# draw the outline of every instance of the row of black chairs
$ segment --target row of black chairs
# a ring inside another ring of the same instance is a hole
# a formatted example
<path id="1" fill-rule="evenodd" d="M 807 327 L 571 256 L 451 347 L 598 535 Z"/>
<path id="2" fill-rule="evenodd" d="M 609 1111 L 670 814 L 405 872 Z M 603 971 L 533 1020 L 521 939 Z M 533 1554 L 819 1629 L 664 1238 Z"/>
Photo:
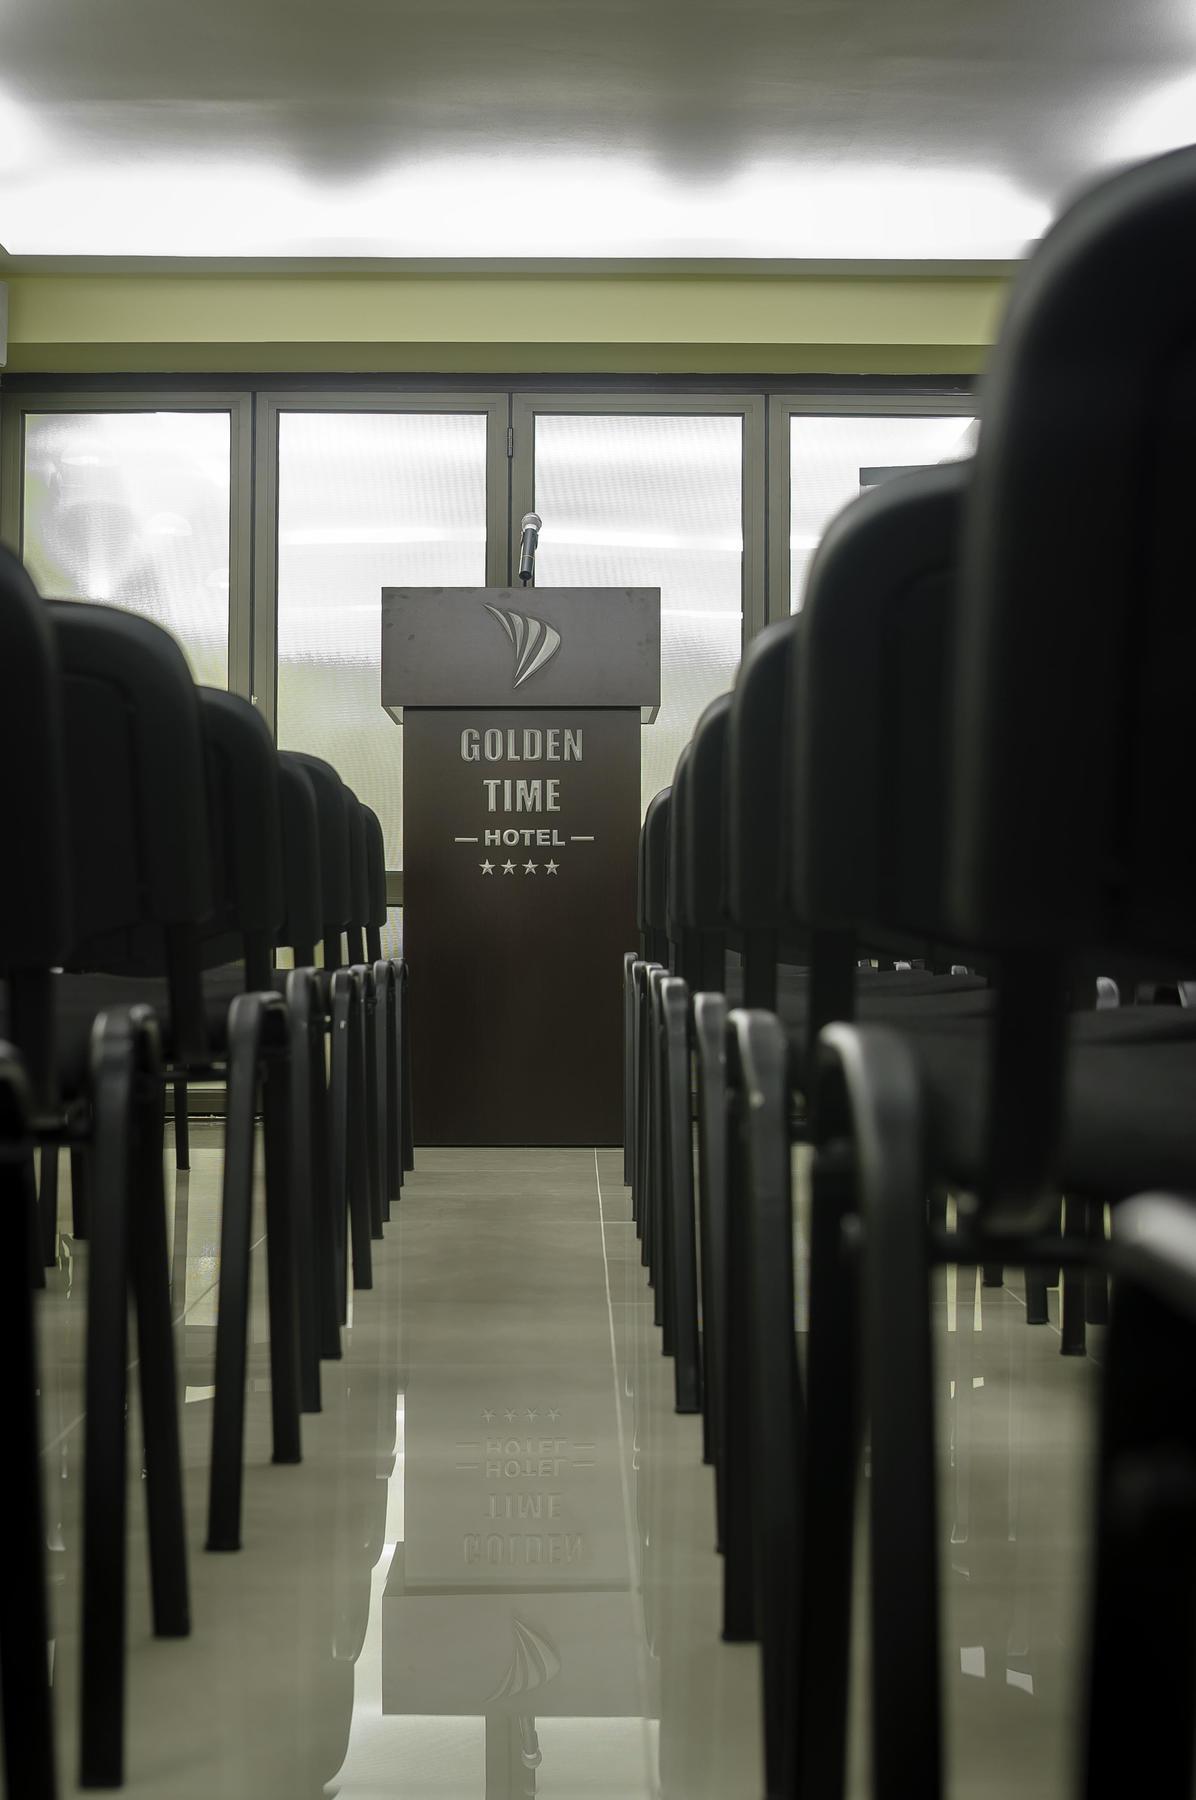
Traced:
<path id="1" fill-rule="evenodd" d="M 207 1537 L 209 1551 L 240 1549 L 255 1146 L 259 1116 L 264 1133 L 272 1459 L 301 1460 L 300 1414 L 320 1410 L 320 1359 L 340 1356 L 348 1285 L 372 1286 L 372 1252 L 413 1161 L 406 964 L 381 952 L 387 913 L 382 827 L 324 760 L 277 750 L 265 722 L 246 700 L 195 685 L 174 639 L 145 619 L 99 605 L 41 600 L 16 556 L 0 548 L 0 761 L 5 769 L 5 856 L 0 878 L 0 1174 L 10 1232 L 2 1303 L 15 1411 L 7 1486 L 17 1514 L 0 1606 L 0 1678 L 8 1791 L 41 1798 L 55 1793 L 32 1289 L 58 1260 L 58 1151 L 70 1149 L 74 1236 L 88 1241 L 85 1398 L 79 1773 L 82 1786 L 118 1786 L 124 1777 L 127 1311 L 135 1304 L 154 1632 L 163 1638 L 188 1635 L 190 1612 L 163 1172 L 166 1091 L 173 1088 L 176 1161 L 189 1162 L 188 1086 L 216 1082 L 224 1087 L 221 1241 Z"/>
<path id="2" fill-rule="evenodd" d="M 899 478 L 857 500 L 828 530 L 812 566 L 802 613 L 753 640 L 732 693 L 708 708 L 640 837 L 640 949 L 626 958 L 626 1169 L 680 1411 L 702 1411 L 724 1567 L 724 1636 L 761 1642 L 766 1794 L 828 1800 L 845 1792 L 856 1490 L 867 1433 L 872 1787 L 877 1796 L 938 1795 L 943 1783 L 931 1281 L 940 1264 L 1025 1269 L 1028 1322 L 1046 1321 L 1048 1286 L 1062 1273 L 1062 1350 L 1081 1355 L 1090 1324 L 1111 1320 L 1105 1352 L 1078 1785 L 1087 1797 L 1136 1790 L 1190 1796 L 1196 1735 L 1196 1205 L 1196 1012 L 1186 1005 L 1196 953 L 1196 851 L 1187 821 L 1196 754 L 1196 627 L 1187 539 L 1196 151 L 1121 173 L 1084 198 L 1054 227 L 1019 279 L 984 389 L 976 458 Z M 791 1155 L 795 1141 L 812 1147 L 807 1336 L 796 1338 Z"/>

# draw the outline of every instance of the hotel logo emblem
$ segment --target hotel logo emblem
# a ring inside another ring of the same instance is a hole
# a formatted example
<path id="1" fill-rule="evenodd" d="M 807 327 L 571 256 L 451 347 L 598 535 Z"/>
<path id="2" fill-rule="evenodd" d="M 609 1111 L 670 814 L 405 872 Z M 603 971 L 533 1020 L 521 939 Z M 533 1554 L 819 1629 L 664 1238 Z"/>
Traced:
<path id="1" fill-rule="evenodd" d="M 501 1701 L 533 1692 L 550 1682 L 560 1673 L 562 1666 L 559 1656 L 549 1640 L 516 1618 L 512 1622 L 514 1642 L 512 1658 L 505 1678 L 483 1704 L 488 1708 Z"/>
<path id="2" fill-rule="evenodd" d="M 515 674 L 514 685 L 516 689 L 545 666 L 560 649 L 561 635 L 549 624 L 532 616 L 487 604 L 486 609 L 499 623 L 512 644 L 515 656 Z"/>

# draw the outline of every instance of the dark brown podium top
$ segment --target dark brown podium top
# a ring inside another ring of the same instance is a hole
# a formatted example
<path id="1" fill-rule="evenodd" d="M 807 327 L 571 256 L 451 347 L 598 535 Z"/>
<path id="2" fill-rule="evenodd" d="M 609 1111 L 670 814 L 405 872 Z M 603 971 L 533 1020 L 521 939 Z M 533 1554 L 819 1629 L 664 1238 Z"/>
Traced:
<path id="1" fill-rule="evenodd" d="M 397 718 L 404 707 L 559 706 L 658 708 L 660 701 L 660 591 L 656 589 L 450 588 L 382 589 L 382 705 Z"/>

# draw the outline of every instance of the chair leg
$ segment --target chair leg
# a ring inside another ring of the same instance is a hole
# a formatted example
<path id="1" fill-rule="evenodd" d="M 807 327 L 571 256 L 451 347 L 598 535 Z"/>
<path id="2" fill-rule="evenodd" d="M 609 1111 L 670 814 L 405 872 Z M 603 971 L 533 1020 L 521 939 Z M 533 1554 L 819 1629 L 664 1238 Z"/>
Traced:
<path id="1" fill-rule="evenodd" d="M 44 1268 L 53 1268 L 57 1265 L 58 1247 L 57 1218 L 59 1182 L 59 1146 L 48 1142 L 41 1147 L 38 1201 L 40 1221 L 41 1255 Z"/>
<path id="2" fill-rule="evenodd" d="M 89 1173 L 93 1179 L 94 1215 L 90 1221 L 86 1341 L 79 1782 L 84 1788 L 120 1786 L 123 1782 L 125 1697 L 127 1444 L 126 1396 L 128 1288 L 128 1198 L 131 1170 L 130 1121 L 135 1074 L 127 1013 L 114 1011 L 93 1050 L 93 1142 Z"/>
<path id="3" fill-rule="evenodd" d="M 290 1089 L 289 1059 L 283 1042 L 264 1057 L 263 1100 L 266 1193 L 266 1234 L 273 1446 L 272 1459 L 275 1463 L 300 1463 L 301 1455 L 296 1235 L 294 1226 L 295 1188 L 291 1180 Z"/>
<path id="4" fill-rule="evenodd" d="M 1180 1314 L 1158 1295 L 1128 1278 L 1116 1282 L 1107 1347 L 1099 1449 L 1090 1642 L 1082 1734 L 1084 1766 L 1077 1791 L 1088 1800 L 1113 1800 L 1142 1791 L 1186 1797 L 1193 1791 L 1193 1695 L 1196 1691 L 1196 1633 L 1192 1601 L 1196 1577 L 1196 1339 L 1190 1314 Z M 1144 1742 L 1140 1721 L 1150 1720 L 1149 1743 Z"/>
<path id="5" fill-rule="evenodd" d="M 798 1553 L 802 1577 L 796 1656 L 795 1728 L 799 1760 L 798 1794 L 841 1800 L 845 1787 L 851 1610 L 855 1551 L 855 1500 L 860 1440 L 859 1395 L 859 1311 L 858 1268 L 846 1234 L 858 1211 L 855 1157 L 846 1135 L 847 1121 L 828 1118 L 825 1102 L 820 1103 L 824 1136 L 811 1167 L 808 1335 L 806 1342 L 806 1480 L 800 1522 L 802 1538 Z"/>
<path id="6" fill-rule="evenodd" d="M 23 1222 L 18 1239 L 25 1247 L 27 1263 L 26 1274 L 30 1287 L 35 1290 L 43 1289 L 47 1286 L 45 1253 L 43 1244 L 44 1226 L 40 1203 L 38 1177 L 31 1148 L 25 1155 L 20 1167 L 20 1188 Z"/>
<path id="7" fill-rule="evenodd" d="M 371 1205 L 366 1116 L 369 1104 L 365 1058 L 366 1033 L 364 999 L 359 982 L 354 981 L 350 1007 L 351 1026 L 349 1047 L 348 1166 L 353 1285 L 356 1291 L 372 1289 Z"/>
<path id="8" fill-rule="evenodd" d="M 623 1179 L 625 1187 L 632 1187 L 635 1152 L 634 1135 L 635 1129 L 635 1081 L 634 1058 L 635 1005 L 634 968 L 637 958 L 635 952 L 627 952 L 624 959 L 623 1000 Z"/>
<path id="9" fill-rule="evenodd" d="M 673 1290 L 675 1406 L 677 1413 L 692 1414 L 702 1410 L 701 1367 L 697 1296 L 698 1272 L 694 1201 L 688 987 L 675 977 L 664 994 L 668 1151 L 668 1187 L 666 1201 L 670 1214 L 670 1238 Z"/>
<path id="10" fill-rule="evenodd" d="M 401 1027 L 401 1002 L 398 974 L 391 963 L 387 990 L 388 1049 L 386 1114 L 390 1197 L 393 1205 L 400 1201 L 404 1179 L 402 1136 L 403 1103 L 402 1090 L 403 1067 Z"/>
<path id="11" fill-rule="evenodd" d="M 394 1102 L 397 1059 L 394 1037 L 394 984 L 391 964 L 380 960 L 373 965 L 373 977 L 376 996 L 373 1105 L 378 1119 L 379 1141 L 379 1186 L 382 1202 L 382 1223 L 389 1223 L 392 1203 L 398 1200 L 401 1178 L 398 1162 L 397 1111 Z"/>
<path id="12" fill-rule="evenodd" d="M 1048 1292 L 1048 1278 L 1049 1272 L 1046 1268 L 1028 1266 L 1025 1270 L 1025 1288 L 1027 1323 L 1031 1325 L 1046 1325 L 1049 1321 Z"/>
<path id="13" fill-rule="evenodd" d="M 313 1238 L 315 1254 L 316 1310 L 320 1359 L 341 1360 L 340 1313 L 343 1282 L 338 1290 L 339 1263 L 337 1237 L 338 1190 L 343 1204 L 343 1193 L 334 1180 L 331 1125 L 331 1092 L 326 1067 L 326 1044 L 323 1012 L 313 1006 L 309 1060 L 312 1169 L 314 1173 L 313 1210 Z"/>
<path id="14" fill-rule="evenodd" d="M 70 1165 L 72 1204 L 72 1234 L 78 1241 L 86 1241 L 89 1233 L 89 1222 L 90 1150 L 83 1146 L 73 1146 L 70 1152 Z"/>
<path id="15" fill-rule="evenodd" d="M 726 1247 L 724 1315 L 725 1325 L 724 1357 L 725 1361 L 722 1475 L 723 1519 L 723 1640 L 730 1643 L 753 1641 L 756 1636 L 755 1577 L 752 1538 L 751 1453 L 752 1374 L 748 1250 L 739 1159 L 741 1092 L 729 1081 L 726 1141 Z M 726 1034 L 731 1038 L 730 1020 Z"/>
<path id="16" fill-rule="evenodd" d="M 36 1345 L 33 1296 L 26 1275 L 26 1259 L 37 1255 L 37 1233 L 31 1232 L 25 1168 L 14 1158 L 0 1160 L 0 1212 L 9 1222 L 9 1242 L 0 1269 L 4 1291 L 0 1304 L 0 1364 L 6 1372 L 6 1466 L 5 1487 L 7 1567 L 0 1588 L 0 1706 L 3 1722 L 3 1756 L 7 1795 L 35 1800 L 54 1800 L 57 1792 L 52 1704 L 47 1657 L 49 1634 Z"/>
<path id="17" fill-rule="evenodd" d="M 840 1059 L 851 1111 L 858 1159 L 862 1225 L 861 1296 L 864 1386 L 870 1435 L 872 1781 L 875 1800 L 939 1800 L 943 1789 L 934 1374 L 930 1308 L 930 1249 L 925 1220 L 922 1122 L 917 1075 L 910 1053 L 896 1033 L 834 1025 L 822 1034 L 822 1043 Z"/>
<path id="18" fill-rule="evenodd" d="M 1086 1355 L 1087 1271 L 1083 1263 L 1069 1260 L 1062 1268 L 1061 1320 L 1062 1354 L 1075 1356 Z M 1083 1200 L 1067 1197 L 1064 1201 L 1064 1237 L 1076 1243 L 1087 1238 L 1087 1205 Z"/>
<path id="19" fill-rule="evenodd" d="M 655 1010 L 656 1022 L 653 1047 L 655 1095 L 654 1118 L 655 1172 L 654 1185 L 654 1251 L 653 1272 L 662 1336 L 662 1351 L 668 1358 L 675 1355 L 675 1271 L 672 1232 L 672 1210 L 669 1197 L 671 1180 L 665 1031 L 662 989 L 658 987 Z"/>
<path id="20" fill-rule="evenodd" d="M 330 1185 L 336 1253 L 335 1265 L 338 1318 L 340 1326 L 347 1324 L 347 1223 L 350 1187 L 350 1098 L 352 1090 L 351 1067 L 352 985 L 347 971 L 339 970 L 333 974 L 331 989 L 330 1108 Z"/>
<path id="21" fill-rule="evenodd" d="M 698 1185 L 701 1252 L 703 1380 L 706 1451 L 715 1471 L 716 1546 L 722 1550 L 722 1484 L 721 1471 L 724 1404 L 724 1272 L 726 1251 L 725 1166 L 725 1036 L 726 1004 L 721 995 L 701 994 L 695 998 L 694 1027 L 698 1080 Z"/>
<path id="22" fill-rule="evenodd" d="M 189 1582 L 183 1496 L 178 1387 L 171 1302 L 163 1159 L 164 1125 L 163 1084 L 157 1052 L 157 1028 L 148 1012 L 139 1020 L 138 1043 L 142 1077 L 135 1121 L 129 1238 L 130 1275 L 135 1301 L 140 1395 L 145 1446 L 146 1494 L 154 1632 L 158 1637 L 184 1637 L 190 1634 Z"/>
<path id="23" fill-rule="evenodd" d="M 226 1094 L 226 1112 L 212 1445 L 210 1463 L 207 1550 L 230 1553 L 241 1548 L 245 1390 L 250 1299 L 255 1113 L 258 1085 L 260 996 L 240 994 L 231 1005 L 228 1024 L 229 1054 Z"/>
<path id="24" fill-rule="evenodd" d="M 295 1237 L 295 1253 L 299 1327 L 299 1361 L 300 1401 L 303 1412 L 318 1413 L 321 1409 L 320 1349 L 317 1311 L 316 1238 L 315 1204 L 319 1180 L 316 1109 L 313 1099 L 313 1057 L 312 980 L 308 970 L 293 970 L 287 978 L 286 995 L 288 1030 L 290 1165 Z"/>
<path id="25" fill-rule="evenodd" d="M 174 1078 L 173 1091 L 176 1169 L 181 1170 L 190 1170 L 188 1085 L 186 1075 L 180 1074 Z"/>
<path id="26" fill-rule="evenodd" d="M 648 1035 L 647 1008 L 647 974 L 645 969 L 637 997 L 636 1065 L 636 1104 L 637 1110 L 635 1179 L 633 1183 L 633 1213 L 641 1250 L 641 1266 L 647 1267 L 646 1220 L 650 1162 L 649 1125 L 651 1113 L 649 1087 L 650 1062 L 647 1051 Z"/>
<path id="27" fill-rule="evenodd" d="M 409 970 L 404 962 L 400 994 L 400 1035 L 401 1051 L 403 1170 L 408 1173 L 414 1169 L 413 1074 L 413 1049 L 409 989 Z"/>
<path id="28" fill-rule="evenodd" d="M 984 1264 L 982 1271 L 982 1283 L 985 1288 L 994 1289 L 1002 1287 L 1004 1283 L 1004 1269 L 1002 1264 Z"/>
<path id="29" fill-rule="evenodd" d="M 359 1002 L 363 1037 L 363 1115 L 365 1130 L 364 1154 L 366 1166 L 371 1238 L 376 1242 L 382 1240 L 386 1197 L 386 1180 L 383 1160 L 384 1143 L 382 1107 L 385 1103 L 379 1088 L 379 1071 L 385 1068 L 385 999 L 379 996 L 371 969 L 366 969 L 362 976 L 362 994 Z M 380 1047 L 378 1040 L 380 1030 L 384 1036 Z"/>
<path id="30" fill-rule="evenodd" d="M 751 1105 L 739 1108 L 738 1123 L 747 1270 L 750 1385 L 750 1455 L 755 1563 L 755 1613 L 760 1635 L 767 1796 L 793 1795 L 797 1753 L 793 1704 L 794 1656 L 800 1597 L 801 1474 L 804 1464 L 804 1405 L 796 1354 L 792 1208 L 788 1106 L 788 1050 L 784 1031 L 775 1016 L 758 1010 L 731 1013 L 729 1039 L 733 1085 L 752 1096 Z"/>
<path id="31" fill-rule="evenodd" d="M 1106 1326 L 1109 1320 L 1109 1282 L 1103 1266 L 1098 1262 L 1091 1265 L 1087 1271 L 1086 1296 L 1086 1320 L 1089 1325 Z M 1103 1246 L 1105 1241 L 1105 1215 L 1103 1203 L 1093 1201 L 1088 1204 L 1087 1233 L 1091 1242 L 1098 1246 Z"/>

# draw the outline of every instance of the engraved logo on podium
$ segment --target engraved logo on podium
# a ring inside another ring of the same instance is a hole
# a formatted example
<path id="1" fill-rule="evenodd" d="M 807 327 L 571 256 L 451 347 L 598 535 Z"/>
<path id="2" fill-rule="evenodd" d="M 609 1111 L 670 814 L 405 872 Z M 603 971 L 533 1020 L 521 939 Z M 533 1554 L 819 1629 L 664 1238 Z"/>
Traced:
<path id="1" fill-rule="evenodd" d="M 514 686 L 517 688 L 547 665 L 560 648 L 561 638 L 555 628 L 536 617 L 487 604 L 486 609 L 499 623 L 511 642 L 515 656 L 515 673 Z"/>
<path id="2" fill-rule="evenodd" d="M 548 1639 L 517 1619 L 512 1622 L 514 1645 L 510 1664 L 504 1680 L 483 1704 L 488 1708 L 500 1701 L 533 1692 L 550 1682 L 562 1669 L 560 1658 Z"/>

